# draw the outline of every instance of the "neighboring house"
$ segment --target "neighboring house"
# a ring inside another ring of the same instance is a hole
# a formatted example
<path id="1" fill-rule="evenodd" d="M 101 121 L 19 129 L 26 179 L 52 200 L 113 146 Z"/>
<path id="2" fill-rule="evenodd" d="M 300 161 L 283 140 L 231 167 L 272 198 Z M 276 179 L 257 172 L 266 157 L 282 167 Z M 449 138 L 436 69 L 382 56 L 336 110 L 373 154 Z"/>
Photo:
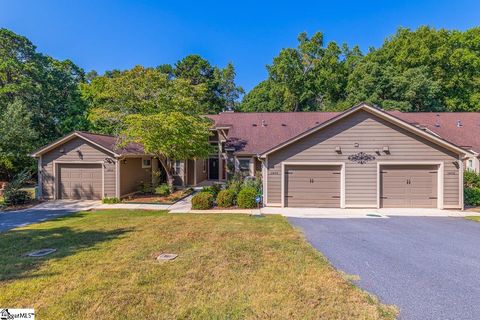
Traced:
<path id="1" fill-rule="evenodd" d="M 480 133 L 480 113 L 415 113 L 387 112 L 366 104 L 361 104 L 341 113 L 314 112 L 296 113 L 243 113 L 227 112 L 206 116 L 213 120 L 211 143 L 216 151 L 206 159 L 176 161 L 174 166 L 175 184 L 183 186 L 195 186 L 207 180 L 225 181 L 230 173 L 239 172 L 245 175 L 262 175 L 264 185 L 264 201 L 266 206 L 355 208 L 360 207 L 410 207 L 463 208 L 463 166 L 478 170 L 478 158 L 480 143 L 476 138 Z M 159 168 L 158 160 L 144 154 L 141 146 L 132 144 L 123 149 L 116 149 L 116 137 L 76 132 L 38 151 L 33 155 L 39 159 L 39 181 L 43 198 L 87 198 L 120 197 L 136 191 L 142 182 L 151 183 L 153 172 Z"/>

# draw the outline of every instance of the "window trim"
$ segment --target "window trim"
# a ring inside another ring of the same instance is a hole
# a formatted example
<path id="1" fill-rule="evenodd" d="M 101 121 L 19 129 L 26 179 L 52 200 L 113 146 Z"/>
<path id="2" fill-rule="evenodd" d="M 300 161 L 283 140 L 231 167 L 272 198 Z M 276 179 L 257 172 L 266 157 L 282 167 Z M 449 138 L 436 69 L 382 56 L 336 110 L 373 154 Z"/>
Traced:
<path id="1" fill-rule="evenodd" d="M 152 159 L 150 158 L 142 158 L 142 168 L 146 169 L 147 168 L 151 168 L 152 166 Z M 149 161 L 149 165 L 145 165 L 145 161 Z"/>

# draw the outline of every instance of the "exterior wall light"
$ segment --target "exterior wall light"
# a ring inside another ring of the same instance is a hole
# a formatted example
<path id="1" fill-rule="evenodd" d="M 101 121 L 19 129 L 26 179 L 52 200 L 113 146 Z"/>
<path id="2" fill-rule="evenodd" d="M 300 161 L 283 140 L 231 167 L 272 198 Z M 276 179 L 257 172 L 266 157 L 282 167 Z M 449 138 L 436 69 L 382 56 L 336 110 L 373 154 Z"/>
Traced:
<path id="1" fill-rule="evenodd" d="M 335 148 L 335 152 L 339 154 L 343 153 L 342 152 L 341 147 L 340 146 L 336 146 Z"/>
<path id="2" fill-rule="evenodd" d="M 388 146 L 384 146 L 383 148 L 383 152 L 385 152 L 387 154 L 391 153 L 390 152 L 389 147 Z"/>

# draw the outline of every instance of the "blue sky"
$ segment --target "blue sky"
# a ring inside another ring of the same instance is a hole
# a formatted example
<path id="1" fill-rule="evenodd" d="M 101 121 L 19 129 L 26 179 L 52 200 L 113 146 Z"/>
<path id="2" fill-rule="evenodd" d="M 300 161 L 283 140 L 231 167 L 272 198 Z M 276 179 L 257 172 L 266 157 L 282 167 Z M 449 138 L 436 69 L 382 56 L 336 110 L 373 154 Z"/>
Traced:
<path id="1" fill-rule="evenodd" d="M 148 66 L 175 62 L 186 55 L 196 53 L 206 58 L 213 64 L 223 66 L 231 60 L 237 69 L 237 82 L 248 90 L 267 77 L 265 67 L 282 48 L 296 46 L 297 33 L 322 31 L 327 41 L 333 40 L 339 43 L 358 44 L 364 52 L 371 46 L 378 46 L 400 26 L 414 28 L 421 25 L 463 30 L 480 25 L 480 1 L 410 1 L 301 1 L 170 1 L 108 1 L 104 0 L 60 1 L 37 0 L 33 1 L 11 0 L 0 0 L 0 26 L 10 29 L 29 38 L 41 51 L 58 59 L 70 59 L 87 71 L 94 69 L 101 73 L 110 69 L 126 69 L 138 64 Z"/>

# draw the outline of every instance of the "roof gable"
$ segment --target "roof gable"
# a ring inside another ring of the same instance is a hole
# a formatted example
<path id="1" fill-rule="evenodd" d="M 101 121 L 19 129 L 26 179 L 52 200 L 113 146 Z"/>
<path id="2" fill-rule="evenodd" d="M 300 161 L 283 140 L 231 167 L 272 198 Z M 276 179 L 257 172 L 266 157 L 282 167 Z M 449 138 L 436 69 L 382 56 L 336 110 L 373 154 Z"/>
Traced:
<path id="1" fill-rule="evenodd" d="M 352 114 L 361 110 L 365 111 L 385 120 L 397 126 L 413 133 L 416 135 L 443 147 L 458 154 L 472 154 L 466 150 L 434 134 L 425 131 L 389 113 L 365 103 L 361 103 L 339 114 L 320 124 L 299 134 L 298 135 L 279 144 L 265 151 L 261 155 L 262 158 L 269 154 L 289 145 L 297 141 L 334 123 L 351 115 Z"/>

